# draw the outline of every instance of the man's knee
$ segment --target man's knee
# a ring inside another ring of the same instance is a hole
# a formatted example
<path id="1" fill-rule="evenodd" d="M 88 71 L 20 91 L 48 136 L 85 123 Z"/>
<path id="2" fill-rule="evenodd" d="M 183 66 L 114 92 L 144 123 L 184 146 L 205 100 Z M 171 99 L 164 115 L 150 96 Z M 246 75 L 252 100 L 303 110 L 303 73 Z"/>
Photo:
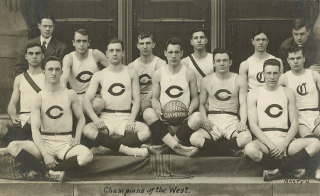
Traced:
<path id="1" fill-rule="evenodd" d="M 203 146 L 205 139 L 202 135 L 203 134 L 197 133 L 199 132 L 195 132 L 191 135 L 190 139 L 190 143 L 194 146 L 198 147 L 199 148 L 203 147 Z"/>
<path id="2" fill-rule="evenodd" d="M 90 139 L 94 140 L 97 137 L 98 133 L 96 126 L 92 123 L 90 123 L 86 125 L 85 126 L 83 129 L 83 134 Z"/>
<path id="3" fill-rule="evenodd" d="M 238 134 L 239 147 L 245 147 L 247 143 L 248 144 L 252 139 L 252 136 L 250 132 L 251 131 L 243 131 L 245 132 L 240 132 L 242 133 Z"/>
<path id="4" fill-rule="evenodd" d="M 0 138 L 2 138 L 8 131 L 8 126 L 7 128 L 8 124 L 7 126 L 8 123 L 4 120 L 0 120 Z"/>
<path id="5" fill-rule="evenodd" d="M 13 156 L 16 157 L 19 153 L 21 150 L 21 148 L 19 144 L 19 141 L 12 141 L 12 143 L 11 141 L 7 147 L 8 152 Z"/>
<path id="6" fill-rule="evenodd" d="M 154 109 L 152 108 L 147 108 L 143 113 L 143 118 L 145 122 L 149 125 L 151 124 L 159 119 L 158 115 Z"/>
<path id="7" fill-rule="evenodd" d="M 202 127 L 202 125 L 204 121 L 204 117 L 200 112 L 196 112 L 192 114 L 189 119 L 188 122 L 189 127 L 194 130 L 198 129 L 201 125 Z"/>
<path id="8" fill-rule="evenodd" d="M 139 140 L 143 142 L 144 141 L 145 141 L 151 137 L 151 132 L 148 126 L 149 125 L 147 125 L 143 123 L 142 122 L 139 126 L 138 134 L 139 138 Z"/>
<path id="9" fill-rule="evenodd" d="M 245 154 L 253 160 L 253 161 L 257 162 L 261 161 L 260 151 L 259 150 L 257 144 L 254 143 L 256 142 L 250 142 L 245 146 L 244 151 L 245 149 Z"/>
<path id="10" fill-rule="evenodd" d="M 82 150 L 81 154 L 78 157 L 78 163 L 81 167 L 82 166 L 89 164 L 93 159 L 93 155 L 91 151 L 87 148 L 85 149 L 87 150 Z"/>
<path id="11" fill-rule="evenodd" d="M 308 138 L 308 147 L 307 145 L 308 150 L 308 154 L 312 156 L 317 153 L 320 149 L 320 141 L 316 138 Z"/>

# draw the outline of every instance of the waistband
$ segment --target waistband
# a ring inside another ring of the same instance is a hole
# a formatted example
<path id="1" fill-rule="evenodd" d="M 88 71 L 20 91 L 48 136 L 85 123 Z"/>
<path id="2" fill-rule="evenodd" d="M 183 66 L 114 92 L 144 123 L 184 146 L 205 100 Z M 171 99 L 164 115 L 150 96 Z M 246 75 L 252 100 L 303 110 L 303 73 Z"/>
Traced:
<path id="1" fill-rule="evenodd" d="M 269 131 L 277 131 L 284 132 L 288 132 L 288 129 L 278 128 L 264 128 L 260 129 L 264 132 Z"/>
<path id="2" fill-rule="evenodd" d="M 102 112 L 113 113 L 131 113 L 131 110 L 117 110 L 103 109 Z"/>
<path id="3" fill-rule="evenodd" d="M 71 132 L 60 132 L 56 133 L 46 132 L 41 132 L 41 135 L 49 135 L 53 136 L 58 135 L 70 135 L 73 133 Z"/>
<path id="4" fill-rule="evenodd" d="M 307 108 L 303 109 L 299 109 L 299 111 L 319 111 L 319 109 L 317 108 Z"/>
<path id="5" fill-rule="evenodd" d="M 30 112 L 21 112 L 18 114 L 28 114 L 32 112 Z"/>
<path id="6" fill-rule="evenodd" d="M 238 116 L 238 114 L 233 112 L 223 111 L 207 111 L 207 114 L 227 114 L 231 115 Z"/>
<path id="7" fill-rule="evenodd" d="M 78 95 L 85 94 L 86 91 L 79 93 L 76 94 Z"/>

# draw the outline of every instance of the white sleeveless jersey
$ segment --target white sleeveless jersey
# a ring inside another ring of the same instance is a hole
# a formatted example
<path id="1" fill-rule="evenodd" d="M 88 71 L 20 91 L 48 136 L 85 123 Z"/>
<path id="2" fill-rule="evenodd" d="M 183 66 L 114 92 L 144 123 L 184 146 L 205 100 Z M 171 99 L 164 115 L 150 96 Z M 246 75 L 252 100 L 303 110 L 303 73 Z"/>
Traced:
<path id="1" fill-rule="evenodd" d="M 200 60 L 196 59 L 195 59 L 193 54 L 191 54 L 193 57 L 195 61 L 199 67 L 206 76 L 210 75 L 214 71 L 213 64 L 213 56 L 211 53 L 207 53 L 207 54 L 206 58 Z M 189 56 L 186 58 L 188 58 L 189 64 L 189 68 L 190 68 L 194 71 L 196 75 L 197 81 L 198 92 L 200 92 L 200 86 L 203 79 L 202 75 L 200 74 L 194 65 Z"/>
<path id="2" fill-rule="evenodd" d="M 41 96 L 42 100 L 41 109 L 41 132 L 57 133 L 70 132 L 72 131 L 72 127 L 73 123 L 72 118 L 71 101 L 68 96 L 68 89 L 66 88 L 62 88 L 57 92 L 53 95 L 48 93 L 46 90 L 38 92 Z"/>
<path id="3" fill-rule="evenodd" d="M 76 91 L 76 93 L 84 93 L 87 89 L 89 87 L 89 83 L 91 79 L 93 74 L 98 71 L 99 71 L 99 69 L 94 59 L 92 54 L 93 50 L 89 48 L 88 53 L 88 57 L 83 61 L 79 61 L 77 57 L 76 56 L 75 51 L 71 52 L 71 53 L 73 60 L 73 64 L 71 68 L 69 79 L 69 82 L 72 89 Z"/>
<path id="4" fill-rule="evenodd" d="M 157 62 L 163 61 L 162 62 L 161 64 L 166 64 L 165 61 L 156 56 L 154 56 L 153 60 L 149 63 L 148 64 L 144 64 L 140 62 L 140 58 L 138 58 L 133 62 L 132 63 L 134 68 L 138 73 L 139 77 L 140 93 L 141 94 L 148 94 L 152 89 L 152 79 L 155 69 L 156 71 L 156 66 Z"/>
<path id="5" fill-rule="evenodd" d="M 231 77 L 226 81 L 221 81 L 223 80 L 218 79 L 215 73 L 211 74 L 213 75 L 207 76 L 212 78 L 210 82 L 211 86 L 208 90 L 209 98 L 208 96 L 209 102 L 209 111 L 226 111 L 236 113 L 238 113 L 239 105 L 239 100 L 238 91 L 236 88 L 236 79 L 238 75 L 239 74 L 232 73 Z"/>
<path id="6" fill-rule="evenodd" d="M 160 87 L 161 87 L 160 98 L 160 102 L 162 107 L 168 102 L 173 100 L 177 100 L 183 102 L 188 108 L 190 104 L 190 93 L 189 84 L 187 80 L 186 71 L 187 67 L 183 64 L 182 67 L 180 71 L 176 74 L 172 75 L 173 74 L 168 74 L 166 70 L 166 65 L 161 68 L 160 67 L 161 72 Z"/>
<path id="7" fill-rule="evenodd" d="M 20 95 L 20 112 L 30 112 L 31 110 L 31 101 L 34 96 L 38 94 L 37 93 L 31 86 L 26 79 L 22 73 L 22 75 L 21 82 L 19 87 Z M 29 73 L 30 76 L 40 89 L 43 89 L 45 86 L 45 79 L 44 74 L 41 73 L 36 75 L 30 75 Z"/>
<path id="8" fill-rule="evenodd" d="M 262 129 L 272 128 L 279 129 L 288 129 L 288 107 L 287 109 L 288 102 L 284 90 L 282 86 L 279 86 L 277 90 L 273 91 L 269 91 L 264 89 L 264 87 L 259 87 L 258 90 L 259 93 L 257 103 L 258 122 L 258 126 Z M 249 107 L 249 111 L 250 113 L 250 109 Z"/>
<path id="9" fill-rule="evenodd" d="M 102 70 L 104 74 L 104 79 L 101 85 L 102 87 L 101 92 L 101 96 L 104 100 L 106 104 L 106 109 L 115 110 L 129 110 L 131 109 L 132 99 L 132 95 L 131 90 L 132 92 L 131 81 L 130 76 L 128 72 L 128 67 L 125 66 L 123 70 L 119 73 L 111 72 L 108 67 Z"/>
<path id="10" fill-rule="evenodd" d="M 289 88 L 291 88 L 294 92 L 296 97 L 298 109 L 317 108 L 318 108 L 318 91 L 314 80 L 312 74 L 312 70 L 306 69 L 306 72 L 302 75 L 298 76 L 293 74 L 291 70 L 285 73 L 288 79 Z"/>
<path id="11" fill-rule="evenodd" d="M 264 63 L 267 59 L 276 58 L 275 56 L 269 54 L 267 58 L 259 60 L 255 58 L 252 57 L 254 56 L 249 57 L 247 60 L 249 66 L 248 67 L 248 90 L 254 89 L 264 85 L 265 81 L 263 74 L 263 65 Z"/>

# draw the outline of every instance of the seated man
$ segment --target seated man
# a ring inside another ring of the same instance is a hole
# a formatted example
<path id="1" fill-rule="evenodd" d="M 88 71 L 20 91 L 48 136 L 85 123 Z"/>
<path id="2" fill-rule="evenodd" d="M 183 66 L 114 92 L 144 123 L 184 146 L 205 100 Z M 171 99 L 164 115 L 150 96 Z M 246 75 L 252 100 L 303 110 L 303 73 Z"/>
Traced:
<path id="1" fill-rule="evenodd" d="M 281 73 L 280 70 L 280 62 L 275 59 L 270 59 L 265 61 L 263 68 L 263 73 L 265 78 L 265 82 L 264 86 L 254 89 L 248 93 L 248 116 L 250 129 L 257 139 L 248 143 L 245 148 L 245 154 L 251 158 L 254 162 L 260 162 L 266 166 L 274 165 L 277 168 L 273 170 L 264 170 L 263 175 L 265 181 L 268 181 L 280 178 L 284 175 L 297 178 L 302 178 L 306 173 L 306 169 L 297 169 L 302 162 L 306 161 L 320 150 L 320 144 L 318 139 L 314 138 L 306 138 L 294 139 L 294 137 L 298 131 L 298 117 L 294 93 L 291 89 L 277 85 Z M 290 126 L 288 125 L 290 121 Z"/>
<path id="2" fill-rule="evenodd" d="M 91 151 L 86 147 L 80 144 L 80 139 L 82 134 L 82 130 L 85 124 L 85 119 L 80 106 L 78 98 L 74 91 L 60 86 L 60 79 L 62 72 L 62 67 L 58 58 L 54 57 L 49 57 L 46 64 L 43 67 L 46 87 L 37 95 L 33 98 L 31 108 L 31 116 L 32 134 L 34 142 L 30 141 L 14 141 L 9 144 L 8 150 L 13 157 L 19 162 L 23 164 L 28 168 L 33 170 L 28 173 L 27 178 L 32 181 L 38 177 L 45 176 L 52 180 L 63 181 L 64 179 L 65 171 L 79 168 L 91 162 L 93 157 Z M 76 129 L 75 138 L 72 137 L 72 113 L 76 116 L 78 123 Z M 55 158 L 62 159 L 63 163 L 57 164 Z M 42 160 L 44 164 L 40 162 Z"/>
<path id="3" fill-rule="evenodd" d="M 297 101 L 297 106 L 299 110 L 298 114 L 299 126 L 299 133 L 300 137 L 313 136 L 311 135 L 320 136 L 320 127 L 318 126 L 320 122 L 320 118 L 318 105 L 319 101 L 319 93 L 318 89 L 320 88 L 320 75 L 318 72 L 314 71 L 304 68 L 305 56 L 304 49 L 296 45 L 292 45 L 287 48 L 288 55 L 287 60 L 291 68 L 291 70 L 282 75 L 279 80 L 279 85 L 281 85 L 292 89 L 295 94 Z"/>
<path id="4" fill-rule="evenodd" d="M 13 92 L 7 110 L 10 120 L 4 120 L 6 119 L 0 121 L 0 133 L 3 141 L 7 142 L 8 144 L 12 141 L 17 140 L 27 140 L 32 138 L 31 128 L 30 123 L 30 115 L 31 105 L 30 100 L 45 86 L 44 79 L 44 75 L 42 74 L 41 63 L 44 57 L 44 50 L 39 43 L 35 42 L 31 42 L 26 46 L 25 53 L 25 59 L 27 59 L 29 66 L 28 70 L 23 74 L 18 75 L 15 79 L 13 88 Z M 17 113 L 18 103 L 20 100 L 20 111 L 18 115 Z M 8 153 L 6 148 L 1 149 L 3 154 Z"/>
<path id="5" fill-rule="evenodd" d="M 194 72 L 180 62 L 183 55 L 183 50 L 181 50 L 181 41 L 176 37 L 169 39 L 166 43 L 166 49 L 164 53 L 169 63 L 158 70 L 154 74 L 152 91 L 153 95 L 152 100 L 152 108 L 148 108 L 144 111 L 143 116 L 146 123 L 150 126 L 155 144 L 159 144 L 161 140 L 166 144 L 158 146 L 152 146 L 148 149 L 155 154 L 159 154 L 164 152 L 168 149 L 167 146 L 174 150 L 176 153 L 187 156 L 192 156 L 196 154 L 198 150 L 196 147 L 187 147 L 183 145 L 191 145 L 189 140 L 192 133 L 200 127 L 203 123 L 203 115 L 199 112 L 192 113 L 198 108 L 199 103 L 197 90 L 196 77 Z M 181 125 L 177 130 L 174 137 L 168 132 L 168 128 L 161 118 L 162 114 L 161 110 L 163 106 L 171 100 L 175 100 L 180 101 L 188 107 L 189 113 L 188 111 L 189 118 L 184 122 Z"/>
<path id="6" fill-rule="evenodd" d="M 129 148 L 126 146 L 133 147 L 140 147 L 145 141 L 151 137 L 151 132 L 146 124 L 139 122 L 134 122 L 140 108 L 140 96 L 138 75 L 135 70 L 122 64 L 122 58 L 124 55 L 124 45 L 122 41 L 117 39 L 113 39 L 109 43 L 107 47 L 106 53 L 110 63 L 108 67 L 94 74 L 91 80 L 89 87 L 84 96 L 83 105 L 86 112 L 93 122 L 86 125 L 84 129 L 84 135 L 92 140 L 94 140 L 96 145 L 100 146 L 100 145 L 129 155 L 140 156 L 148 156 L 148 150 L 145 148 Z M 105 103 L 105 109 L 103 109 L 100 118 L 94 113 L 91 103 L 100 84 L 101 86 L 101 96 Z M 119 141 L 122 145 L 122 146 L 118 143 L 114 145 L 110 145 L 111 135 L 115 135 L 126 136 Z"/>
<path id="7" fill-rule="evenodd" d="M 247 83 L 243 77 L 229 71 L 229 69 L 232 64 L 230 53 L 226 50 L 217 47 L 213 52 L 213 61 L 216 72 L 209 75 L 204 78 L 201 84 L 200 99 L 200 105 L 199 109 L 203 116 L 208 116 L 204 122 L 203 126 L 190 137 L 191 144 L 209 153 L 218 154 L 222 154 L 230 149 L 237 150 L 244 148 L 247 143 L 252 139 L 251 134 L 247 128 L 246 124 L 247 118 L 247 109 L 246 105 L 247 89 Z M 223 146 L 216 142 L 216 141 L 222 138 L 226 138 L 227 140 Z M 205 107 L 208 100 L 209 104 L 208 113 Z"/>

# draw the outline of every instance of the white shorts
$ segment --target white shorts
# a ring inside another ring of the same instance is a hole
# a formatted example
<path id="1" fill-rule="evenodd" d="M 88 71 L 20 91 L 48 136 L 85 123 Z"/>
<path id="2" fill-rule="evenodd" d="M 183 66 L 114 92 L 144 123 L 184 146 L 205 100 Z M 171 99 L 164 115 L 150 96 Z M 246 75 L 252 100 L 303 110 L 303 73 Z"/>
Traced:
<path id="1" fill-rule="evenodd" d="M 299 123 L 300 124 L 304 125 L 308 127 L 310 131 L 314 131 L 314 130 L 318 124 L 317 121 L 319 121 L 320 116 L 319 111 L 299 111 L 298 119 Z"/>
<path id="2" fill-rule="evenodd" d="M 208 117 L 209 121 L 214 125 L 211 131 L 209 131 L 209 133 L 213 138 L 213 140 L 217 140 L 222 137 L 224 137 L 229 140 L 230 140 L 232 135 L 236 130 L 237 126 L 240 121 L 238 117 L 233 115 L 227 114 L 209 114 Z"/>
<path id="3" fill-rule="evenodd" d="M 23 114 L 19 114 L 19 118 L 21 126 L 22 127 L 29 121 L 30 117 L 30 113 L 21 113 Z"/>
<path id="4" fill-rule="evenodd" d="M 283 142 L 283 141 L 287 135 L 287 132 L 279 131 L 265 131 L 263 132 L 270 141 L 274 144 L 278 144 L 282 142 Z M 285 151 L 284 152 L 284 156 L 287 156 L 287 150 Z M 263 142 L 257 139 L 259 142 L 264 144 L 265 145 Z M 288 149 L 288 147 L 286 148 Z"/>
<path id="5" fill-rule="evenodd" d="M 64 160 L 66 154 L 71 148 L 69 143 L 72 138 L 72 137 L 71 133 L 70 135 L 42 135 L 42 138 L 44 142 L 46 148 L 49 154 L 60 159 L 60 160 Z"/>

